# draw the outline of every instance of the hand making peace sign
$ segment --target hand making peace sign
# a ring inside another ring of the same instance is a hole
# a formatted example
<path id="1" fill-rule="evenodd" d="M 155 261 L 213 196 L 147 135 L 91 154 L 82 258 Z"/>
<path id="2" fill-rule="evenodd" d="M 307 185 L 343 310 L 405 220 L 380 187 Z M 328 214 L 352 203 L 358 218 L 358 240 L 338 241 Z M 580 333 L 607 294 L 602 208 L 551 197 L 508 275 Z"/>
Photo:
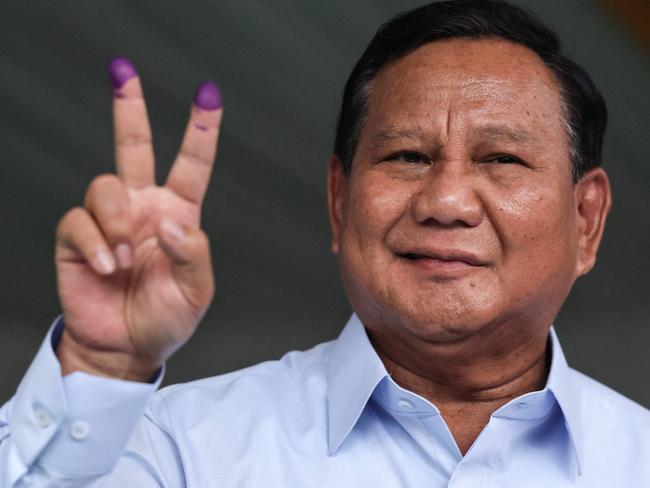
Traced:
<path id="1" fill-rule="evenodd" d="M 66 326 L 57 351 L 64 375 L 76 370 L 134 380 L 147 380 L 165 360 L 191 336 L 215 294 L 208 238 L 199 228 L 202 202 L 207 188 L 215 155 L 222 113 L 220 92 L 212 82 L 204 82 L 197 90 L 180 151 L 163 186 L 156 185 L 151 132 L 139 77 L 133 65 L 126 58 L 117 58 L 110 63 L 109 72 L 114 89 L 114 115 L 117 174 L 98 175 L 88 187 L 83 207 L 76 207 L 67 212 L 58 225 L 56 241 L 56 261 L 58 290 Z"/>

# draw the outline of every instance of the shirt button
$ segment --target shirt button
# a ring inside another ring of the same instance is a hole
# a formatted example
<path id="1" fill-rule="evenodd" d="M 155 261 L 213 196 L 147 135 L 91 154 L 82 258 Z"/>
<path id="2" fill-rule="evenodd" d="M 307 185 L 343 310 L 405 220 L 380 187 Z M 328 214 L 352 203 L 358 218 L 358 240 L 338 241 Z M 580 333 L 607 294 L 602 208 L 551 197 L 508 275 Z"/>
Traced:
<path id="1" fill-rule="evenodd" d="M 44 408 L 40 406 L 36 406 L 34 409 L 34 413 L 36 425 L 41 428 L 46 428 L 50 425 L 51 421 L 51 417 L 48 411 Z"/>
<path id="2" fill-rule="evenodd" d="M 79 441 L 84 440 L 89 434 L 90 428 L 87 422 L 83 421 L 76 421 L 71 425 L 69 433 L 72 439 Z"/>
<path id="3" fill-rule="evenodd" d="M 525 409 L 529 407 L 529 404 L 525 402 L 518 402 L 514 405 L 519 409 Z"/>
<path id="4" fill-rule="evenodd" d="M 411 401 L 404 399 L 400 399 L 398 402 L 398 406 L 402 409 L 411 409 L 413 408 L 413 404 Z"/>

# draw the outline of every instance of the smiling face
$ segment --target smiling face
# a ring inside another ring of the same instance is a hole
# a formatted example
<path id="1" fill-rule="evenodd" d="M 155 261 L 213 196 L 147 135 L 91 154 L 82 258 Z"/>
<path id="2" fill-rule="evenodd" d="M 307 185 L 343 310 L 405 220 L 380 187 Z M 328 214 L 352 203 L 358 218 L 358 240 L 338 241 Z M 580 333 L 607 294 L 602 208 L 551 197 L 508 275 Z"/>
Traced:
<path id="1" fill-rule="evenodd" d="M 349 176 L 345 175 L 336 157 L 330 163 L 329 190 L 334 252 L 338 252 L 343 282 L 353 309 L 369 329 L 391 328 L 402 337 L 412 336 L 432 342 L 452 342 L 505 323 L 530 330 L 549 327 L 576 278 L 592 266 L 608 204 L 606 175 L 599 169 L 576 185 L 572 182 L 568 140 L 558 86 L 545 64 L 527 47 L 501 40 L 456 39 L 430 43 L 381 69 L 371 83 L 368 108 Z M 600 221 L 584 215 L 583 209 L 602 214 Z"/>

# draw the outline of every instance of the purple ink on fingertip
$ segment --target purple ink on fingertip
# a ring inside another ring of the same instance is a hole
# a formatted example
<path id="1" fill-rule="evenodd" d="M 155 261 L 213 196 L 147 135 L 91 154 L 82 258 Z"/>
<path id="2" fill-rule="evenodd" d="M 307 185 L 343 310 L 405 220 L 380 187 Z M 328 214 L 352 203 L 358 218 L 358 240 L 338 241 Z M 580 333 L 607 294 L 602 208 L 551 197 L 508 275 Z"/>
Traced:
<path id="1" fill-rule="evenodd" d="M 122 57 L 115 57 L 108 64 L 109 78 L 114 89 L 119 89 L 130 79 L 138 75 L 137 71 L 132 63 L 128 58 Z"/>
<path id="2" fill-rule="evenodd" d="M 206 110 L 216 110 L 222 107 L 221 93 L 217 85 L 208 80 L 200 84 L 197 89 L 194 98 L 194 103 L 196 107 Z"/>

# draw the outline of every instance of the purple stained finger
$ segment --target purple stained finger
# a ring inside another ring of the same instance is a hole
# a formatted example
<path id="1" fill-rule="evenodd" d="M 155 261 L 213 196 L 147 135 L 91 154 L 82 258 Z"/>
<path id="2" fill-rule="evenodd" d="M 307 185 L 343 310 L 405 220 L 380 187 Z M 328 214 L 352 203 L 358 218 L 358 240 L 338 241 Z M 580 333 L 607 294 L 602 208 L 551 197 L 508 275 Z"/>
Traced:
<path id="1" fill-rule="evenodd" d="M 221 93 L 217 85 L 208 80 L 200 84 L 197 89 L 194 98 L 194 103 L 196 107 L 205 110 L 216 110 L 222 107 Z"/>
<path id="2" fill-rule="evenodd" d="M 111 60 L 108 65 L 109 78 L 114 89 L 119 89 L 130 79 L 138 75 L 134 66 L 128 58 L 122 57 L 116 57 Z"/>

